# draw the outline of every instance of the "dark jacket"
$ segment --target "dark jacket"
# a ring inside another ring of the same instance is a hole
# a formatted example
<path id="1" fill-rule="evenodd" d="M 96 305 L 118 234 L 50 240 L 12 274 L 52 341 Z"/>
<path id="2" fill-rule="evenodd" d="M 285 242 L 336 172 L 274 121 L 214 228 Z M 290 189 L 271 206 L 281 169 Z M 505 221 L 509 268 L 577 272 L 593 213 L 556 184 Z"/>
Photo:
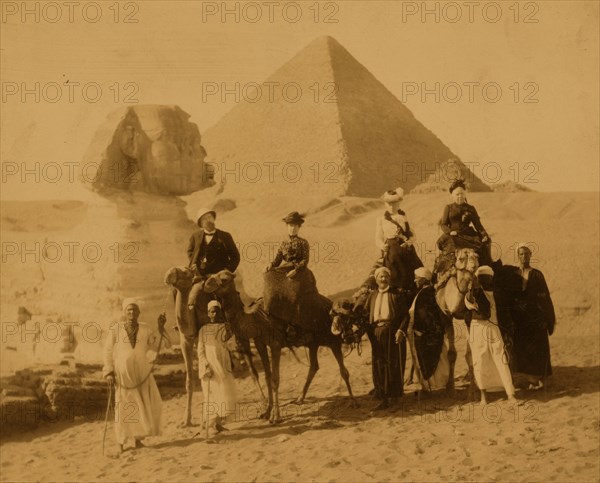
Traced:
<path id="1" fill-rule="evenodd" d="M 444 233 L 448 235 L 451 231 L 455 231 L 460 235 L 462 234 L 471 236 L 478 235 L 482 237 L 488 235 L 481 222 L 475 207 L 469 204 L 465 203 L 461 205 L 453 203 L 445 207 L 440 223 L 440 227 Z M 474 231 L 470 226 L 471 222 L 476 230 Z"/>
<path id="2" fill-rule="evenodd" d="M 294 236 L 282 242 L 279 247 L 275 257 L 270 266 L 273 267 L 278 267 L 283 261 L 288 262 L 293 264 L 294 269 L 298 270 L 307 267 L 309 261 L 310 251 L 310 246 L 307 240 L 296 236 Z"/>
<path id="3" fill-rule="evenodd" d="M 388 299 L 390 306 L 389 305 L 391 324 L 391 329 L 394 331 L 400 329 L 406 333 L 409 321 L 409 308 L 407 294 L 403 291 L 393 287 L 390 287 L 388 291 L 389 295 Z M 374 321 L 374 312 L 376 299 L 379 293 L 379 289 L 375 289 L 370 295 L 364 308 L 369 312 L 369 321 L 372 325 Z"/>
<path id="4" fill-rule="evenodd" d="M 217 229 L 210 244 L 207 245 L 204 239 L 204 230 L 200 229 L 190 237 L 189 243 L 187 251 L 190 267 L 195 264 L 198 268 L 201 275 L 208 275 L 217 273 L 224 269 L 234 272 L 238 267 L 240 260 L 240 255 L 231 235 L 227 232 Z M 203 259 L 206 259 L 204 266 L 202 266 Z"/>

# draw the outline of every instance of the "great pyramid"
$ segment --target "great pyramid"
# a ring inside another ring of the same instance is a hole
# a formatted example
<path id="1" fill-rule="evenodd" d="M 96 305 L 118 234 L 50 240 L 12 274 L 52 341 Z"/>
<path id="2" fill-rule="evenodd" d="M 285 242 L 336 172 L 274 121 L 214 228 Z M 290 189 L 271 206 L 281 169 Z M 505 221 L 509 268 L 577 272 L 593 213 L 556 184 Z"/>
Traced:
<path id="1" fill-rule="evenodd" d="M 257 88 L 244 87 L 240 89 L 240 102 L 215 125 L 204 133 L 203 142 L 208 154 L 207 163 L 213 164 L 216 182 L 225 183 L 225 192 L 251 196 L 317 194 L 335 196 L 346 195 L 368 197 L 379 196 L 384 190 L 401 186 L 407 191 L 424 182 L 449 159 L 456 160 L 473 191 L 490 191 L 489 187 L 469 172 L 465 165 L 388 90 L 335 39 L 325 36 L 316 39 L 275 72 Z M 449 184 L 456 173 L 446 173 L 440 180 Z"/>

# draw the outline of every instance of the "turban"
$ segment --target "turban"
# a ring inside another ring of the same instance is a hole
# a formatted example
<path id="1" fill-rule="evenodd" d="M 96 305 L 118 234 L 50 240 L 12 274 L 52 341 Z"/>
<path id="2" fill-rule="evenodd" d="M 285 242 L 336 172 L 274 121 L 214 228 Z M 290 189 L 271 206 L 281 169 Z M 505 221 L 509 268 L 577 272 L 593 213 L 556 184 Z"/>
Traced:
<path id="1" fill-rule="evenodd" d="M 388 268 L 384 267 L 379 267 L 381 268 L 376 269 L 374 273 L 374 276 L 376 280 L 380 274 L 383 273 L 387 273 L 391 278 L 391 272 Z"/>
<path id="2" fill-rule="evenodd" d="M 141 311 L 141 305 L 140 301 L 136 298 L 132 297 L 128 298 L 125 298 L 122 303 L 122 310 L 125 311 L 129 305 L 133 305 L 137 306 Z"/>
<path id="3" fill-rule="evenodd" d="M 489 266 L 486 265 L 484 266 L 479 267 L 475 273 L 476 276 L 485 275 L 493 276 L 495 274 L 494 273 L 493 269 Z"/>
<path id="4" fill-rule="evenodd" d="M 414 270 L 415 277 L 420 278 L 426 279 L 431 282 L 432 276 L 432 272 L 428 269 L 424 267 L 421 267 Z"/>
<path id="5" fill-rule="evenodd" d="M 216 300 L 212 300 L 208 302 L 207 306 L 207 310 L 210 310 L 212 307 L 216 307 L 221 308 L 221 304 Z"/>

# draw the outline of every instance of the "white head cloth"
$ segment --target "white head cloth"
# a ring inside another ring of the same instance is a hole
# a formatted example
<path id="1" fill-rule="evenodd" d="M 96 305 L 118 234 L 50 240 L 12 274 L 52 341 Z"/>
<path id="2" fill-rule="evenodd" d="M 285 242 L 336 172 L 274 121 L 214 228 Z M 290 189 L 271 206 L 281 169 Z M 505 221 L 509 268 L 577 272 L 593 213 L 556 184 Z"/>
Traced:
<path id="1" fill-rule="evenodd" d="M 122 303 L 122 310 L 125 311 L 129 305 L 136 305 L 141 312 L 141 305 L 140 300 L 134 297 L 128 297 L 130 298 L 125 298 Z"/>
<path id="2" fill-rule="evenodd" d="M 428 269 L 424 267 L 420 267 L 414 270 L 415 277 L 420 278 L 426 279 L 431 282 L 432 276 L 432 272 Z"/>
<path id="3" fill-rule="evenodd" d="M 475 273 L 476 276 L 485 275 L 493 276 L 494 275 L 494 271 L 493 270 L 490 266 L 485 265 L 478 268 Z"/>
<path id="4" fill-rule="evenodd" d="M 383 273 L 387 273 L 389 277 L 390 275 L 391 277 L 391 272 L 388 268 L 384 267 L 380 267 L 374 271 L 374 276 L 376 280 L 380 274 Z"/>
<path id="5" fill-rule="evenodd" d="M 212 300 L 208 302 L 207 306 L 207 310 L 210 310 L 212 307 L 216 307 L 221 308 L 221 304 L 216 300 Z"/>

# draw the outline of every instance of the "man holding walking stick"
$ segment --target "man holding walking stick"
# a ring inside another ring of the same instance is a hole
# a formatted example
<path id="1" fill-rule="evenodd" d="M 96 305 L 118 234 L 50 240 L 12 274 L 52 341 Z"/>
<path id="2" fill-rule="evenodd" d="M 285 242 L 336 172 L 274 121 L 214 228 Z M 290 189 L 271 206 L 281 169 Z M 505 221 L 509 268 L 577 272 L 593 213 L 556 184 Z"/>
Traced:
<path id="1" fill-rule="evenodd" d="M 159 435 L 161 430 L 161 422 L 162 400 L 152 372 L 153 364 L 147 360 L 147 352 L 154 347 L 158 353 L 163 338 L 165 338 L 166 346 L 170 346 L 170 341 L 164 335 L 165 315 L 161 314 L 158 319 L 160 337 L 152 333 L 147 325 L 139 322 L 140 304 L 136 299 L 128 298 L 123 301 L 122 307 L 124 316 L 120 322 L 114 324 L 109 331 L 105 344 L 103 374 L 109 383 L 115 386 L 115 430 L 120 453 L 122 452 L 127 438 L 133 439 L 135 448 L 143 447 L 142 438 Z"/>
<path id="2" fill-rule="evenodd" d="M 391 272 L 387 267 L 379 267 L 374 274 L 378 289 L 371 293 L 365 307 L 369 312 L 369 326 L 368 333 L 372 348 L 373 380 L 375 388 L 375 396 L 381 399 L 381 403 L 374 410 L 387 409 L 403 395 L 403 376 L 406 359 L 406 333 L 409 321 L 408 312 L 409 308 L 407 295 L 404 291 L 390 286 Z"/>

